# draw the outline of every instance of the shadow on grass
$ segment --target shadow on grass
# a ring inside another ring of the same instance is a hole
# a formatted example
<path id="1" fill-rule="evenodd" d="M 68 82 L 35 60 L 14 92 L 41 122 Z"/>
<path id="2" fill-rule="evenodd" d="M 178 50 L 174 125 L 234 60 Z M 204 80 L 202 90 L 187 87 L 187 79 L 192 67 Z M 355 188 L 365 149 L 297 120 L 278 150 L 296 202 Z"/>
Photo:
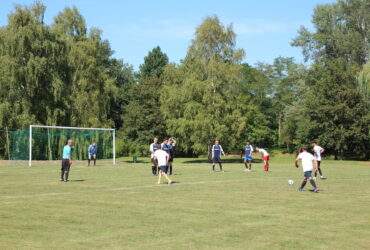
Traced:
<path id="1" fill-rule="evenodd" d="M 240 158 L 225 158 L 227 159 L 222 159 L 222 163 L 244 163 L 244 159 Z M 211 164 L 212 162 L 207 159 L 192 159 L 190 160 L 185 160 L 182 162 L 186 164 L 189 163 L 207 163 Z M 261 159 L 254 159 L 253 158 L 252 163 L 261 163 L 264 161 Z"/>
<path id="2" fill-rule="evenodd" d="M 79 179 L 77 180 L 69 180 L 69 182 L 80 182 L 87 181 L 83 179 Z"/>

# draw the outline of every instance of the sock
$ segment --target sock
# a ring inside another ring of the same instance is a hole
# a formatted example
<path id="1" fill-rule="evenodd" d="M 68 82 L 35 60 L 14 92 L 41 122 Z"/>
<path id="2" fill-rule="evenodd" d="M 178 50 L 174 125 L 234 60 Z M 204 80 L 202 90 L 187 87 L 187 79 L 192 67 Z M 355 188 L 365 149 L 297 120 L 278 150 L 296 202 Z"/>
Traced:
<path id="1" fill-rule="evenodd" d="M 251 170 L 252 166 L 251 162 L 249 165 L 249 169 Z"/>
<path id="2" fill-rule="evenodd" d="M 94 167 L 96 164 L 96 159 L 94 159 Z"/>
<path id="3" fill-rule="evenodd" d="M 152 174 L 155 175 L 156 173 L 156 167 L 154 166 L 152 166 Z"/>
<path id="4" fill-rule="evenodd" d="M 315 170 L 314 176 L 317 177 L 317 172 Z"/>
<path id="5" fill-rule="evenodd" d="M 171 176 L 172 174 L 172 163 L 169 167 L 170 173 Z"/>
<path id="6" fill-rule="evenodd" d="M 270 170 L 269 169 L 269 164 L 266 164 L 266 171 Z"/>
<path id="7" fill-rule="evenodd" d="M 88 159 L 88 166 L 90 166 L 90 159 Z"/>
<path id="8" fill-rule="evenodd" d="M 307 182 L 306 178 L 305 180 L 302 181 L 301 188 L 302 190 L 304 188 Z"/>
<path id="9" fill-rule="evenodd" d="M 318 170 L 320 174 L 320 176 L 323 176 L 322 172 L 320 167 L 319 166 Z M 317 174 L 316 172 L 315 174 Z"/>
<path id="10" fill-rule="evenodd" d="M 214 172 L 215 168 L 215 165 L 212 165 L 212 169 Z"/>
<path id="11" fill-rule="evenodd" d="M 68 181 L 69 172 L 66 172 L 65 175 L 65 180 Z"/>
<path id="12" fill-rule="evenodd" d="M 64 180 L 64 172 L 65 171 L 61 170 L 61 180 Z"/>
<path id="13" fill-rule="evenodd" d="M 248 164 L 246 163 L 244 163 L 246 168 L 248 168 Z"/>
<path id="14" fill-rule="evenodd" d="M 267 165 L 265 163 L 264 167 L 264 171 L 267 171 Z"/>
<path id="15" fill-rule="evenodd" d="M 317 187 L 315 181 L 312 179 L 310 179 L 310 182 L 312 186 L 316 189 Z"/>
<path id="16" fill-rule="evenodd" d="M 224 170 L 222 168 L 222 164 L 220 162 L 219 165 L 220 171 Z"/>

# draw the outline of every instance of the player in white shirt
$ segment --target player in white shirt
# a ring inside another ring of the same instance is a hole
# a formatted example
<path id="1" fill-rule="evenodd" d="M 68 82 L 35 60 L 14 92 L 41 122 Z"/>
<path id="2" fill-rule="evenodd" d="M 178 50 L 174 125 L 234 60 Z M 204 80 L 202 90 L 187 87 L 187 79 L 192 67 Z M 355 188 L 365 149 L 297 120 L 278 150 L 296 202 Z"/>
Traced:
<path id="1" fill-rule="evenodd" d="M 151 153 L 152 170 L 152 172 L 153 176 L 157 175 L 158 170 L 157 167 L 158 169 L 157 165 L 158 166 L 156 161 L 154 157 L 154 154 L 157 149 L 160 148 L 160 145 L 158 145 L 158 138 L 154 138 L 152 144 L 150 144 L 150 148 L 149 150 Z"/>
<path id="2" fill-rule="evenodd" d="M 157 184 L 160 184 L 161 182 L 161 178 L 162 174 L 167 180 L 170 185 L 172 182 L 166 173 L 167 166 L 167 163 L 170 158 L 170 154 L 160 148 L 154 152 L 154 159 L 156 159 L 158 163 L 159 169 L 159 175 L 158 173 L 159 178 Z"/>
<path id="3" fill-rule="evenodd" d="M 261 153 L 262 157 L 264 161 L 264 171 L 267 173 L 269 170 L 269 154 L 266 150 L 262 148 L 256 147 L 256 150 Z"/>
<path id="4" fill-rule="evenodd" d="M 321 167 L 321 154 L 325 151 L 324 148 L 323 148 L 317 144 L 316 140 L 312 141 L 312 144 L 314 152 L 314 156 L 318 163 L 318 170 L 321 179 L 325 179 L 324 177 L 320 165 Z M 315 172 L 315 180 L 317 176 L 317 172 Z"/>
<path id="5" fill-rule="evenodd" d="M 298 169 L 299 168 L 299 164 L 298 163 L 300 159 L 302 162 L 302 167 L 304 174 L 304 179 L 302 183 L 300 188 L 297 190 L 302 191 L 307 182 L 308 179 L 314 188 L 314 192 L 319 192 L 319 188 L 317 186 L 315 181 L 312 177 L 312 172 L 315 167 L 315 172 L 317 172 L 318 168 L 317 161 L 314 157 L 313 155 L 308 152 L 308 148 L 307 146 L 303 146 L 302 150 L 304 150 L 298 156 L 295 161 L 295 165 Z"/>

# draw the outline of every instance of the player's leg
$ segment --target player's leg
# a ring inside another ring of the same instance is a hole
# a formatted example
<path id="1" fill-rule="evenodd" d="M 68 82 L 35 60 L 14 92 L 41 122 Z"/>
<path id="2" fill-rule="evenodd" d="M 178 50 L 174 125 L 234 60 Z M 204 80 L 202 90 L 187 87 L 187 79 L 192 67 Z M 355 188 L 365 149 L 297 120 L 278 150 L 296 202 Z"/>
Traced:
<path id="1" fill-rule="evenodd" d="M 65 173 L 65 177 L 64 181 L 67 182 L 69 181 L 68 178 L 69 177 L 70 165 L 69 161 L 66 161 Z"/>
<path id="2" fill-rule="evenodd" d="M 318 163 L 318 169 L 320 176 L 321 180 L 322 179 L 324 178 L 323 173 L 321 169 L 321 161 L 317 161 Z"/>
<path id="3" fill-rule="evenodd" d="M 159 169 L 158 178 L 157 184 L 160 184 L 161 183 L 161 179 L 162 173 Z"/>
<path id="4" fill-rule="evenodd" d="M 249 171 L 251 171 L 252 167 L 252 159 L 250 159 L 249 162 Z"/>
<path id="5" fill-rule="evenodd" d="M 169 174 L 172 175 L 173 169 L 173 162 L 171 159 L 169 162 Z"/>
<path id="6" fill-rule="evenodd" d="M 89 154 L 88 152 L 88 166 L 90 166 L 91 156 L 90 152 Z"/>
<path id="7" fill-rule="evenodd" d="M 96 154 L 94 154 L 94 167 L 96 164 Z"/>
<path id="8" fill-rule="evenodd" d="M 162 173 L 167 180 L 169 185 L 170 183 L 171 185 L 172 181 L 168 176 L 166 173 Z"/>
<path id="9" fill-rule="evenodd" d="M 244 158 L 245 171 L 249 170 L 248 169 L 248 164 L 247 157 Z"/>
<path id="10" fill-rule="evenodd" d="M 156 163 L 155 162 L 154 158 L 151 158 L 152 166 L 152 175 L 155 176 L 157 171 Z"/>
<path id="11" fill-rule="evenodd" d="M 64 163 L 65 165 L 64 160 L 62 160 L 61 175 L 60 181 L 64 181 L 64 167 L 65 169 L 64 165 Z"/>
<path id="12" fill-rule="evenodd" d="M 212 159 L 212 171 L 215 171 L 215 166 L 216 160 L 214 156 Z"/>

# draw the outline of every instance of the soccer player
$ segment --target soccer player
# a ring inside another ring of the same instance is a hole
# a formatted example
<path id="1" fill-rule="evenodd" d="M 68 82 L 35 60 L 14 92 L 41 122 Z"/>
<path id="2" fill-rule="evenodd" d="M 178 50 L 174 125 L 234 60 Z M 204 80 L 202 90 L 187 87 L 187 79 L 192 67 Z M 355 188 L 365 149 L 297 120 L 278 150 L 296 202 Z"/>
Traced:
<path id="1" fill-rule="evenodd" d="M 324 148 L 320 147 L 317 142 L 318 141 L 314 141 L 316 140 L 312 141 L 312 144 L 314 152 L 314 156 L 317 161 L 318 166 L 318 170 L 321 179 L 325 179 L 324 177 L 320 165 L 321 167 L 321 154 L 325 151 Z M 314 178 L 316 181 L 317 173 L 318 172 L 315 172 L 315 176 Z"/>
<path id="2" fill-rule="evenodd" d="M 318 166 L 317 161 L 312 154 L 308 153 L 308 148 L 307 146 L 303 146 L 302 151 L 303 149 L 303 152 L 299 154 L 295 161 L 295 165 L 298 169 L 299 167 L 298 163 L 300 159 L 302 162 L 302 167 L 304 174 L 304 178 L 302 182 L 301 187 L 297 190 L 302 191 L 307 182 L 308 179 L 314 188 L 314 192 L 319 192 L 319 188 L 317 186 L 315 181 L 312 177 L 313 163 L 315 164 L 315 172 L 319 171 L 318 170 Z"/>
<path id="3" fill-rule="evenodd" d="M 262 148 L 256 147 L 256 149 L 259 153 L 260 152 L 264 162 L 264 171 L 267 173 L 269 170 L 269 154 L 266 150 Z"/>
<path id="4" fill-rule="evenodd" d="M 225 154 L 223 150 L 221 145 L 220 144 L 219 140 L 216 140 L 215 143 L 216 144 L 212 146 L 212 159 L 213 163 L 212 166 L 212 170 L 215 171 L 215 164 L 218 163 L 221 172 L 224 172 L 222 168 L 221 158 L 221 154 L 223 154 L 225 157 Z"/>
<path id="5" fill-rule="evenodd" d="M 160 146 L 160 148 L 164 151 L 169 154 L 169 149 L 168 145 L 169 141 L 166 137 L 166 140 L 165 138 Z M 167 175 L 169 161 L 167 161 L 167 163 L 165 172 Z"/>
<path id="6" fill-rule="evenodd" d="M 246 168 L 245 171 L 251 171 L 252 163 L 252 153 L 254 150 L 251 144 L 249 143 L 251 142 L 246 142 L 246 145 L 244 149 L 245 151 L 244 163 Z M 248 165 L 249 162 L 249 167 Z"/>
<path id="7" fill-rule="evenodd" d="M 154 152 L 154 158 L 157 160 L 159 168 L 158 179 L 158 180 L 157 184 L 161 184 L 161 177 L 164 176 L 167 180 L 169 185 L 170 184 L 172 183 L 172 180 L 167 176 L 166 171 L 167 167 L 167 163 L 170 157 L 169 153 L 168 153 L 160 148 Z"/>
<path id="8" fill-rule="evenodd" d="M 73 142 L 70 138 L 67 143 L 68 144 L 64 146 L 63 151 L 62 160 L 61 177 L 60 181 L 68 182 L 70 167 L 72 164 L 72 153 L 74 146 L 73 147 Z"/>
<path id="9" fill-rule="evenodd" d="M 92 157 L 94 160 L 94 167 L 96 164 L 96 157 L 97 147 L 96 142 L 93 142 L 90 146 L 89 144 L 88 151 L 88 166 L 90 166 L 90 163 Z"/>
<path id="10" fill-rule="evenodd" d="M 169 159 L 168 163 L 169 175 L 172 175 L 173 169 L 173 164 L 174 152 L 174 148 L 176 144 L 176 140 L 175 140 L 171 137 L 170 139 L 169 137 L 169 141 L 167 145 L 167 146 L 169 150 L 170 159 Z"/>
<path id="11" fill-rule="evenodd" d="M 158 138 L 154 138 L 152 144 L 150 144 L 151 159 L 152 165 L 152 172 L 153 176 L 156 176 L 157 174 L 157 163 L 154 157 L 154 155 L 155 151 L 159 148 L 158 143 Z"/>

